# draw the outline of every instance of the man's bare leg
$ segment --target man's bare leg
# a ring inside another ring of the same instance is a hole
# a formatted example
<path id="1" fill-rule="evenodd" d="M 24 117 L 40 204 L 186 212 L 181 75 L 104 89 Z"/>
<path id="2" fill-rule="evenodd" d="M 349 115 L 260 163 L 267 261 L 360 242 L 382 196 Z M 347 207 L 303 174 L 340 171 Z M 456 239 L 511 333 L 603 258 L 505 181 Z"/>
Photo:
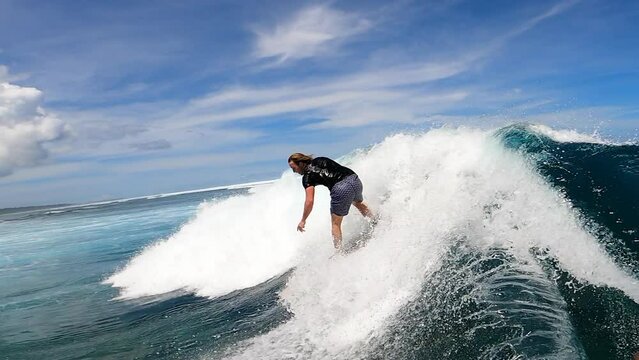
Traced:
<path id="1" fill-rule="evenodd" d="M 342 237 L 341 226 L 343 218 L 343 216 L 341 216 L 331 213 L 332 227 L 332 231 L 333 241 L 335 249 L 340 250 L 341 248 Z"/>
<path id="2" fill-rule="evenodd" d="M 352 204 L 358 209 L 363 216 L 373 219 L 374 218 L 373 214 L 367 206 L 363 201 L 357 202 L 358 201 L 354 201 Z"/>

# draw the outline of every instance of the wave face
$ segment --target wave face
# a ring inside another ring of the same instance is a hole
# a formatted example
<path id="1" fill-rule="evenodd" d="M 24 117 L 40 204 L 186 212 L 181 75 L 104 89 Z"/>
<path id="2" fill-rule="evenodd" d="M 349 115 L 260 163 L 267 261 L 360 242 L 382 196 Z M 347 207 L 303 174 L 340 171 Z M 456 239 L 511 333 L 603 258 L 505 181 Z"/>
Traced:
<path id="1" fill-rule="evenodd" d="M 546 359 L 623 358 L 639 343 L 639 283 L 637 279 L 637 189 L 637 145 L 570 142 L 529 126 L 517 125 L 490 132 L 470 129 L 440 129 L 421 134 L 397 134 L 370 148 L 357 151 L 341 159 L 364 181 L 364 198 L 381 218 L 373 230 L 354 208 L 343 224 L 345 242 L 354 249 L 366 237 L 367 244 L 345 256 L 332 256 L 328 190 L 318 188 L 314 210 L 303 235 L 294 231 L 302 211 L 303 193 L 299 178 L 288 171 L 272 184 L 253 189 L 249 194 L 202 204 L 196 216 L 173 235 L 145 249 L 105 282 L 121 289 L 119 298 L 134 298 L 184 291 L 211 298 L 242 291 L 276 277 L 286 280 L 279 292 L 279 303 L 289 314 L 282 323 L 202 357 L 250 359 L 457 358 L 541 358 Z"/>
<path id="2" fill-rule="evenodd" d="M 507 147 L 516 151 L 532 161 L 537 171 L 558 191 L 566 198 L 579 215 L 584 228 L 595 237 L 619 267 L 634 275 L 635 280 L 639 276 L 639 198 L 639 146 L 635 143 L 613 143 L 568 131 L 556 131 L 545 127 L 520 125 L 501 129 L 499 135 Z M 628 358 L 630 352 L 639 349 L 639 330 L 635 324 L 639 323 L 639 308 L 626 295 L 608 288 L 595 286 L 578 280 L 564 270 L 555 268 L 556 283 L 567 303 L 572 322 L 579 332 L 580 339 L 590 358 Z"/>

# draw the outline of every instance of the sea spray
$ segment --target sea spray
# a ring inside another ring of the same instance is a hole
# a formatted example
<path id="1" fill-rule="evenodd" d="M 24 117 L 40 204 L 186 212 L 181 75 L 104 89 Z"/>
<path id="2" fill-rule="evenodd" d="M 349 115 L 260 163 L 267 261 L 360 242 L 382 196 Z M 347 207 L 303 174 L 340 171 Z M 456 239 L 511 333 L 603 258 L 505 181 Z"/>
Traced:
<path id="1" fill-rule="evenodd" d="M 639 270 L 637 264 L 639 145 L 589 137 L 573 131 L 520 124 L 488 132 L 469 129 L 441 129 L 422 134 L 397 134 L 378 144 L 355 150 L 338 160 L 356 170 L 364 180 L 364 196 L 381 218 L 374 228 L 353 209 L 342 225 L 349 256 L 335 256 L 331 245 L 327 190 L 319 187 L 315 207 L 304 234 L 295 232 L 304 196 L 299 177 L 287 170 L 279 180 L 253 189 L 194 191 L 73 206 L 3 212 L 0 247 L 4 262 L 0 269 L 0 306 L 2 310 L 0 353 L 9 358 L 163 358 L 444 359 L 621 359 L 630 358 L 639 343 L 639 306 L 632 295 Z M 103 279 L 119 278 L 120 287 L 104 286 Z M 242 248 L 243 253 L 233 253 L 232 246 Z"/>
<path id="2" fill-rule="evenodd" d="M 471 286 L 464 301 L 476 304 L 476 310 L 468 315 L 480 319 L 464 333 L 471 338 L 482 328 L 489 329 L 494 321 L 500 321 L 503 329 L 516 329 L 516 333 L 506 333 L 487 349 L 478 337 L 474 356 L 519 355 L 564 358 L 581 358 L 583 353 L 569 320 L 564 301 L 553 284 L 554 279 L 542 270 L 540 255 L 554 258 L 561 267 L 580 280 L 594 284 L 619 288 L 636 302 L 639 298 L 637 281 L 618 267 L 605 250 L 583 226 L 567 200 L 550 187 L 529 162 L 507 149 L 490 133 L 473 130 L 437 130 L 421 135 L 395 135 L 352 160 L 350 166 L 359 173 L 365 184 L 365 195 L 382 218 L 366 247 L 345 258 L 330 261 L 323 256 L 302 258 L 281 295 L 283 302 L 294 315 L 288 323 L 235 349 L 232 355 L 241 358 L 278 358 L 290 356 L 302 358 L 321 358 L 386 357 L 391 343 L 398 341 L 402 349 L 409 340 L 401 338 L 417 328 L 405 328 L 399 339 L 389 335 L 407 307 L 437 289 L 423 287 L 434 275 L 446 269 L 442 267 L 459 238 L 482 262 L 496 252 L 505 254 L 502 259 L 506 272 L 489 276 L 480 272 L 477 277 L 461 279 L 463 285 Z M 527 313 L 533 319 L 527 322 L 518 317 Z"/>
<path id="3" fill-rule="evenodd" d="M 276 183 L 256 188 L 248 194 L 201 204 L 196 216 L 173 235 L 146 248 L 121 271 L 108 278 L 106 282 L 122 289 L 120 298 L 132 298 L 159 294 L 180 290 L 189 291 L 201 296 L 216 297 L 239 289 L 254 286 L 288 270 L 296 264 L 296 255 L 304 240 L 295 230 L 295 220 L 302 211 L 294 205 L 299 205 L 302 194 L 298 191 L 289 191 L 298 181 L 292 174 L 286 174 Z M 309 234 L 318 233 L 319 224 L 310 223 Z M 324 206 L 328 199 L 320 195 L 316 207 Z"/>
<path id="4" fill-rule="evenodd" d="M 456 247 L 462 245 L 469 255 L 484 263 L 499 253 L 502 264 L 493 277 L 482 273 L 458 279 L 466 290 L 451 306 L 474 303 L 466 317 L 477 319 L 476 323 L 463 329 L 464 336 L 472 338 L 496 319 L 503 322 L 501 329 L 516 329 L 492 340 L 492 345 L 478 348 L 473 355 L 509 354 L 513 356 L 581 357 L 583 353 L 569 319 L 565 303 L 552 283 L 556 280 L 543 267 L 544 258 L 554 259 L 558 267 L 584 283 L 618 288 L 632 301 L 639 302 L 639 286 L 636 279 L 623 270 L 585 227 L 570 201 L 538 174 L 533 162 L 506 148 L 492 132 L 467 129 L 441 129 L 422 134 L 398 134 L 348 158 L 347 165 L 358 173 L 364 184 L 364 197 L 380 218 L 366 246 L 346 256 L 332 256 L 328 210 L 328 191 L 319 188 L 314 209 L 304 234 L 294 232 L 304 197 L 298 178 L 287 171 L 279 180 L 243 196 L 203 205 L 195 218 L 174 235 L 146 249 L 107 281 L 120 288 L 123 299 L 183 289 L 202 296 L 215 297 L 236 290 L 252 286 L 294 269 L 280 293 L 281 304 L 292 314 L 287 322 L 266 333 L 227 348 L 226 356 L 242 358 L 335 358 L 386 357 L 388 349 L 406 349 L 411 337 L 396 335 L 397 324 L 408 324 L 405 333 L 434 322 L 405 319 L 412 305 L 437 300 L 449 281 L 432 282 L 434 278 L 445 278 Z M 368 224 L 354 209 L 344 222 L 345 241 L 352 241 Z M 518 323 L 517 314 L 527 313 L 534 321 Z M 517 307 L 527 303 L 524 313 Z"/>

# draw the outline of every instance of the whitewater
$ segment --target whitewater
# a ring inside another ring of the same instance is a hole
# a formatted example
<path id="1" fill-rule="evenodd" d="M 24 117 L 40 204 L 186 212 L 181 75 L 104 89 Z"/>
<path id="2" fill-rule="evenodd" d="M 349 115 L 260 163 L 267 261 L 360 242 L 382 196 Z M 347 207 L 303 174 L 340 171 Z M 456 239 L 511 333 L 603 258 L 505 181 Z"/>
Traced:
<path id="1" fill-rule="evenodd" d="M 504 144 L 504 138 L 515 130 L 556 144 L 583 143 L 613 147 L 597 137 L 540 126 L 518 126 L 489 131 L 467 128 L 441 128 L 422 133 L 391 135 L 379 143 L 343 156 L 339 161 L 356 171 L 364 184 L 364 199 L 381 218 L 374 228 L 353 209 L 343 222 L 345 244 L 354 250 L 347 255 L 334 256 L 330 234 L 329 193 L 324 187 L 317 188 L 315 205 L 304 234 L 294 228 L 301 215 L 304 196 L 299 177 L 288 170 L 275 181 L 230 197 L 209 199 L 199 204 L 193 216 L 172 233 L 147 245 L 101 281 L 119 290 L 112 301 L 121 302 L 192 295 L 211 300 L 251 296 L 249 290 L 278 280 L 276 306 L 284 309 L 287 315 L 255 333 L 228 342 L 213 351 L 200 351 L 198 358 L 277 359 L 320 359 L 452 357 L 586 359 L 588 350 L 572 310 L 571 291 L 610 291 L 634 314 L 639 303 L 639 282 L 636 275 L 636 254 L 620 245 L 614 253 L 601 237 L 601 226 L 594 226 L 561 187 L 555 186 L 539 169 L 539 158 Z M 632 337 L 625 343 L 616 343 L 611 351 L 627 351 L 636 339 Z"/>

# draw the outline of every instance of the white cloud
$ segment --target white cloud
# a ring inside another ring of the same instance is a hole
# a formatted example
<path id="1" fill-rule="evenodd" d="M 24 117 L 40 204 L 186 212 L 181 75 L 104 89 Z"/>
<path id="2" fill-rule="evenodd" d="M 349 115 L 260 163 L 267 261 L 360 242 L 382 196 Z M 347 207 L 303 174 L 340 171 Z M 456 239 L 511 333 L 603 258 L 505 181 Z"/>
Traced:
<path id="1" fill-rule="evenodd" d="M 0 176 L 10 175 L 16 168 L 32 166 L 38 164 L 48 157 L 48 153 L 45 147 L 46 143 L 63 138 L 68 132 L 68 128 L 65 123 L 53 116 L 48 114 L 41 108 L 42 92 L 35 88 L 18 86 L 7 82 L 0 82 Z M 0 77 L 4 78 L 8 77 L 8 70 L 3 66 L 0 70 Z"/>
<path id="2" fill-rule="evenodd" d="M 277 58 L 279 64 L 285 61 L 312 57 L 323 54 L 352 36 L 362 33 L 371 27 L 371 22 L 354 14 L 347 13 L 324 6 L 316 5 L 302 10 L 286 21 L 276 25 L 270 30 L 256 30 L 257 39 L 256 43 L 255 56 L 259 58 Z"/>
<path id="3" fill-rule="evenodd" d="M 9 71 L 8 67 L 4 65 L 0 65 L 0 83 L 6 83 L 20 81 L 25 80 L 29 78 L 29 74 L 24 73 L 14 74 L 16 73 L 11 74 Z M 1 54 L 1 50 L 0 48 L 0 52 Z"/>

